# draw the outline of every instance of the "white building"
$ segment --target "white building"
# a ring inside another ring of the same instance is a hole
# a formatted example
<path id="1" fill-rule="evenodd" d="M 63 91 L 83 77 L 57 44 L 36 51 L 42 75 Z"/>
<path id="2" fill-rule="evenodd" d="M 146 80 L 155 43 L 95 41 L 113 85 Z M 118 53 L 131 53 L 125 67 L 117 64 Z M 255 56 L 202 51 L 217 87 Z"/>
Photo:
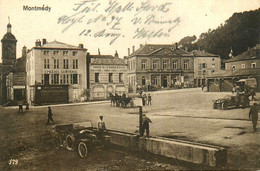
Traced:
<path id="1" fill-rule="evenodd" d="M 86 87 L 86 59 L 87 49 L 83 48 L 83 44 L 79 44 L 79 46 L 70 45 L 56 41 L 51 42 L 47 42 L 45 38 L 43 41 L 37 40 L 34 47 L 28 51 L 26 62 L 27 80 L 27 100 L 29 104 L 38 105 L 44 104 L 61 103 L 83 101 L 85 97 Z"/>

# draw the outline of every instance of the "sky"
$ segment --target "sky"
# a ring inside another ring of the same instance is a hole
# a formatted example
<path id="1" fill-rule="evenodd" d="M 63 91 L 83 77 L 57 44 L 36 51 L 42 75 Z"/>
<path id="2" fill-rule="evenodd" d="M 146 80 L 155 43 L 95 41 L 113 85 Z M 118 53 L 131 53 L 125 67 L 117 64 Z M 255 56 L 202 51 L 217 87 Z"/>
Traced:
<path id="1" fill-rule="evenodd" d="M 86 0 L 88 1 L 77 0 L 0 0 L 0 36 L 1 40 L 7 31 L 8 17 L 10 17 L 10 22 L 12 26 L 12 32 L 18 41 L 17 44 L 17 58 L 21 56 L 22 47 L 25 46 L 29 49 L 35 46 L 36 39 L 47 39 L 47 42 L 57 41 L 77 46 L 81 43 L 86 47 L 91 54 L 97 54 L 99 48 L 101 54 L 114 55 L 117 49 L 120 58 L 128 54 L 128 49 L 135 46 L 135 50 L 139 48 L 141 44 L 172 44 L 179 41 L 184 37 L 196 35 L 198 38 L 201 33 L 206 32 L 210 29 L 215 29 L 223 23 L 236 12 L 240 12 L 254 10 L 260 7 L 260 0 L 166 0 L 162 1 L 154 0 L 133 1 L 127 0 Z M 41 7 L 34 11 L 32 7 Z M 2 47 L 0 50 L 0 56 L 2 56 Z"/>

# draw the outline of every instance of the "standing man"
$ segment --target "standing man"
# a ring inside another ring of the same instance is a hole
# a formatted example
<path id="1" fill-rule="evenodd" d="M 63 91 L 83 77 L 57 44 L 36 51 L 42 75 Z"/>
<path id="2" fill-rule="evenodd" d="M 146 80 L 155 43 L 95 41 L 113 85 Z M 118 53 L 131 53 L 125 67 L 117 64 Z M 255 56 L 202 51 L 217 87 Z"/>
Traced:
<path id="1" fill-rule="evenodd" d="M 99 136 L 103 136 L 104 132 L 106 129 L 105 122 L 103 120 L 103 116 L 98 117 L 100 118 L 97 123 L 97 128 L 99 132 Z"/>
<path id="2" fill-rule="evenodd" d="M 258 108 L 257 103 L 254 103 L 252 107 L 250 108 L 249 115 L 249 120 L 251 117 L 252 120 L 254 132 L 257 132 L 256 127 L 258 119 Z"/>
<path id="3" fill-rule="evenodd" d="M 142 127 L 141 136 L 143 136 L 145 131 L 146 131 L 146 136 L 149 137 L 149 123 L 151 123 L 153 122 L 149 119 L 151 118 L 148 118 L 144 113 L 142 116 Z"/>
<path id="4" fill-rule="evenodd" d="M 49 125 L 50 120 L 51 121 L 55 124 L 55 123 L 52 117 L 53 116 L 52 111 L 49 105 L 48 110 L 48 119 L 46 125 Z"/>
<path id="5" fill-rule="evenodd" d="M 23 113 L 23 101 L 21 100 L 19 100 L 18 103 L 19 108 L 18 113 Z"/>
<path id="6" fill-rule="evenodd" d="M 148 105 L 151 105 L 151 99 L 152 101 L 151 97 L 150 92 L 148 95 Z"/>

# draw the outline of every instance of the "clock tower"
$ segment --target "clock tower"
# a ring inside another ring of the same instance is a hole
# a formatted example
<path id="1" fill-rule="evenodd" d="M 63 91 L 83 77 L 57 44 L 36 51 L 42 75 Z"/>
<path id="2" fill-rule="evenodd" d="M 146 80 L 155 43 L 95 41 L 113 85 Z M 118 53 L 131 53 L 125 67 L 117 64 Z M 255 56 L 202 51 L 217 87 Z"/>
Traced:
<path id="1" fill-rule="evenodd" d="M 7 32 L 4 36 L 1 41 L 2 43 L 2 65 L 13 65 L 16 60 L 16 45 L 17 41 L 15 37 L 11 32 L 11 27 L 10 20 L 7 26 Z"/>

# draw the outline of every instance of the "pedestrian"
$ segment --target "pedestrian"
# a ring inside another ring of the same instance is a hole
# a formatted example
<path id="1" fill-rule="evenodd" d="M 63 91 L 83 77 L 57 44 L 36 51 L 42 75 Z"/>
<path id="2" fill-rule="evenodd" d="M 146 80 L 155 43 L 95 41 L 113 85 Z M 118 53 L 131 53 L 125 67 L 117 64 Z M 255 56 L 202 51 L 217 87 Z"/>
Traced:
<path id="1" fill-rule="evenodd" d="M 146 131 L 146 136 L 149 137 L 149 123 L 151 123 L 153 122 L 149 119 L 151 118 L 148 118 L 144 113 L 142 116 L 142 125 L 141 136 L 143 136 L 145 131 Z"/>
<path id="2" fill-rule="evenodd" d="M 252 99 L 253 100 L 251 101 L 256 100 L 254 96 L 256 96 L 255 89 L 253 88 L 251 88 L 249 93 L 250 93 Z"/>
<path id="3" fill-rule="evenodd" d="M 143 106 L 147 105 L 146 104 L 147 97 L 145 93 L 143 95 L 142 101 L 143 99 Z"/>
<path id="4" fill-rule="evenodd" d="M 257 103 L 254 103 L 252 107 L 250 108 L 249 115 L 249 120 L 251 117 L 252 121 L 254 132 L 257 132 L 256 128 L 258 119 L 258 108 Z"/>
<path id="5" fill-rule="evenodd" d="M 202 87 L 202 92 L 204 89 L 204 84 L 202 84 L 201 89 Z"/>
<path id="6" fill-rule="evenodd" d="M 28 102 L 25 103 L 26 107 L 26 111 L 29 111 L 29 106 Z"/>
<path id="7" fill-rule="evenodd" d="M 46 125 L 50 125 L 49 124 L 51 120 L 55 125 L 55 123 L 52 117 L 53 115 L 52 111 L 49 105 L 48 110 L 48 119 Z"/>
<path id="8" fill-rule="evenodd" d="M 21 100 L 18 101 L 18 106 L 19 108 L 18 113 L 23 113 L 23 101 Z"/>
<path id="9" fill-rule="evenodd" d="M 98 122 L 97 123 L 97 127 L 99 136 L 103 136 L 104 132 L 105 130 L 106 132 L 106 128 L 105 123 L 103 119 L 103 116 L 100 116 Z"/>
<path id="10" fill-rule="evenodd" d="M 150 92 L 148 95 L 148 105 L 151 105 L 151 99 L 152 101 L 151 97 Z"/>

